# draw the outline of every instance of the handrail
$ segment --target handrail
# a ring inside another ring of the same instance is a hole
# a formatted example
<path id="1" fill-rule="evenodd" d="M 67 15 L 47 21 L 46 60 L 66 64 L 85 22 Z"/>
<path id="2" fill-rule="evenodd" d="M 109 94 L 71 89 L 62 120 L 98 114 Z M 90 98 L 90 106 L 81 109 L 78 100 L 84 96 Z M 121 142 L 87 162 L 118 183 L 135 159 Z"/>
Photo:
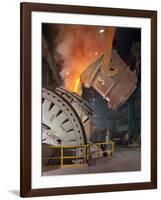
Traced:
<path id="1" fill-rule="evenodd" d="M 91 159 L 92 159 L 92 154 L 96 153 L 95 158 L 95 159 L 99 159 L 100 157 L 100 152 L 103 153 L 109 153 L 109 150 L 112 153 L 108 156 L 113 156 L 114 152 L 114 142 L 112 141 L 106 141 L 108 142 L 103 142 L 87 144 L 83 145 L 69 146 L 56 146 L 50 145 L 52 146 L 46 146 L 49 148 L 55 148 L 60 149 L 60 156 L 56 157 L 53 156 L 43 157 L 43 160 L 60 160 L 60 164 L 59 164 L 61 167 L 66 166 L 74 166 L 76 167 L 81 166 L 87 164 L 88 160 Z M 64 155 L 64 150 L 67 149 L 78 149 L 82 148 L 83 150 L 82 155 L 77 156 L 79 155 L 74 156 Z M 79 159 L 83 161 L 81 163 L 69 164 L 65 164 L 64 161 L 66 159 Z M 105 150 L 101 149 L 101 145 L 111 145 L 111 146 L 110 150 L 109 149 Z M 97 148 L 91 154 L 90 149 L 93 145 L 94 146 Z"/>

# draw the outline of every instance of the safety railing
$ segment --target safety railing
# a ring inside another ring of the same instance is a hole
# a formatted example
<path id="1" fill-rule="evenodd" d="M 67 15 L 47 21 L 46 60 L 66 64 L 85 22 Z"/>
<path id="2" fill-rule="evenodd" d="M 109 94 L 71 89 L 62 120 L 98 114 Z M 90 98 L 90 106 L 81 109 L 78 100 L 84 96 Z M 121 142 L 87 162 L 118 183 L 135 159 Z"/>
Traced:
<path id="1" fill-rule="evenodd" d="M 74 146 L 48 146 L 48 148 L 49 148 L 57 149 L 59 152 L 59 156 L 53 156 L 53 155 L 49 157 L 43 157 L 43 160 L 53 161 L 54 160 L 60 161 L 55 164 L 55 165 L 59 165 L 62 167 L 81 167 L 88 164 L 88 160 L 95 159 L 99 159 L 104 156 L 103 155 L 103 154 L 107 154 L 108 158 L 109 156 L 113 156 L 114 152 L 114 142 L 112 141 L 107 141 L 109 142 L 94 143 L 82 145 Z M 75 154 L 81 154 L 79 155 L 66 155 L 68 150 L 72 152 L 78 152 Z M 91 149 L 92 147 L 92 151 Z M 53 163 L 52 165 L 54 165 Z"/>

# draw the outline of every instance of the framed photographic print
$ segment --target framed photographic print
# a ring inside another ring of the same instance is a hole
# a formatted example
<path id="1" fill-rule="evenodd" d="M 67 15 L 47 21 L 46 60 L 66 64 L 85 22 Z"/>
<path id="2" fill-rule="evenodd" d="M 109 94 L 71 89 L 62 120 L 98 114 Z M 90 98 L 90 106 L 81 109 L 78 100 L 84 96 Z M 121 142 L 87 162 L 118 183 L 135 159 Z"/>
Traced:
<path id="1" fill-rule="evenodd" d="M 157 188 L 157 15 L 157 11 L 108 8 L 63 5 L 28 3 L 21 3 L 21 149 L 21 182 L 20 195 L 24 197 L 86 193 L 147 189 Z"/>

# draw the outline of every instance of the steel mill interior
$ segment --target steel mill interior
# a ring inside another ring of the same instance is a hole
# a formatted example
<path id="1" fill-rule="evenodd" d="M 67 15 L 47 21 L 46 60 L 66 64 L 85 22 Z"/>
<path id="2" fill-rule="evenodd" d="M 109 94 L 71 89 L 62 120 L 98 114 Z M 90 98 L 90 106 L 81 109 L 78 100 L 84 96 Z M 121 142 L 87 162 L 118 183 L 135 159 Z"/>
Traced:
<path id="1" fill-rule="evenodd" d="M 118 172 L 138 171 L 141 170 L 141 73 L 141 30 L 137 28 L 111 27 L 78 25 L 52 24 L 42 24 L 42 176 L 48 176 L 53 175 L 76 174 Z"/>

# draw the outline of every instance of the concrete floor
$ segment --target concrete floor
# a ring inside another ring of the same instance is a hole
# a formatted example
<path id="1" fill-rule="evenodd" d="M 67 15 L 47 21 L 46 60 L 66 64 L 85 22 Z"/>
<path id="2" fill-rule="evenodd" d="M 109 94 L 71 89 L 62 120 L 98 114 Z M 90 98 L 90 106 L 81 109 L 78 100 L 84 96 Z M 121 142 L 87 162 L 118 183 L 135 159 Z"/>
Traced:
<path id="1" fill-rule="evenodd" d="M 99 160 L 96 160 L 96 165 L 91 166 L 87 166 L 79 168 L 58 168 L 54 170 L 53 169 L 49 171 L 43 172 L 43 176 L 57 175 L 74 174 L 79 174 L 94 173 L 113 172 L 122 172 L 133 171 L 137 171 L 141 170 L 141 153 L 140 149 L 136 148 L 117 148 L 113 157 L 111 158 L 103 158 Z"/>

